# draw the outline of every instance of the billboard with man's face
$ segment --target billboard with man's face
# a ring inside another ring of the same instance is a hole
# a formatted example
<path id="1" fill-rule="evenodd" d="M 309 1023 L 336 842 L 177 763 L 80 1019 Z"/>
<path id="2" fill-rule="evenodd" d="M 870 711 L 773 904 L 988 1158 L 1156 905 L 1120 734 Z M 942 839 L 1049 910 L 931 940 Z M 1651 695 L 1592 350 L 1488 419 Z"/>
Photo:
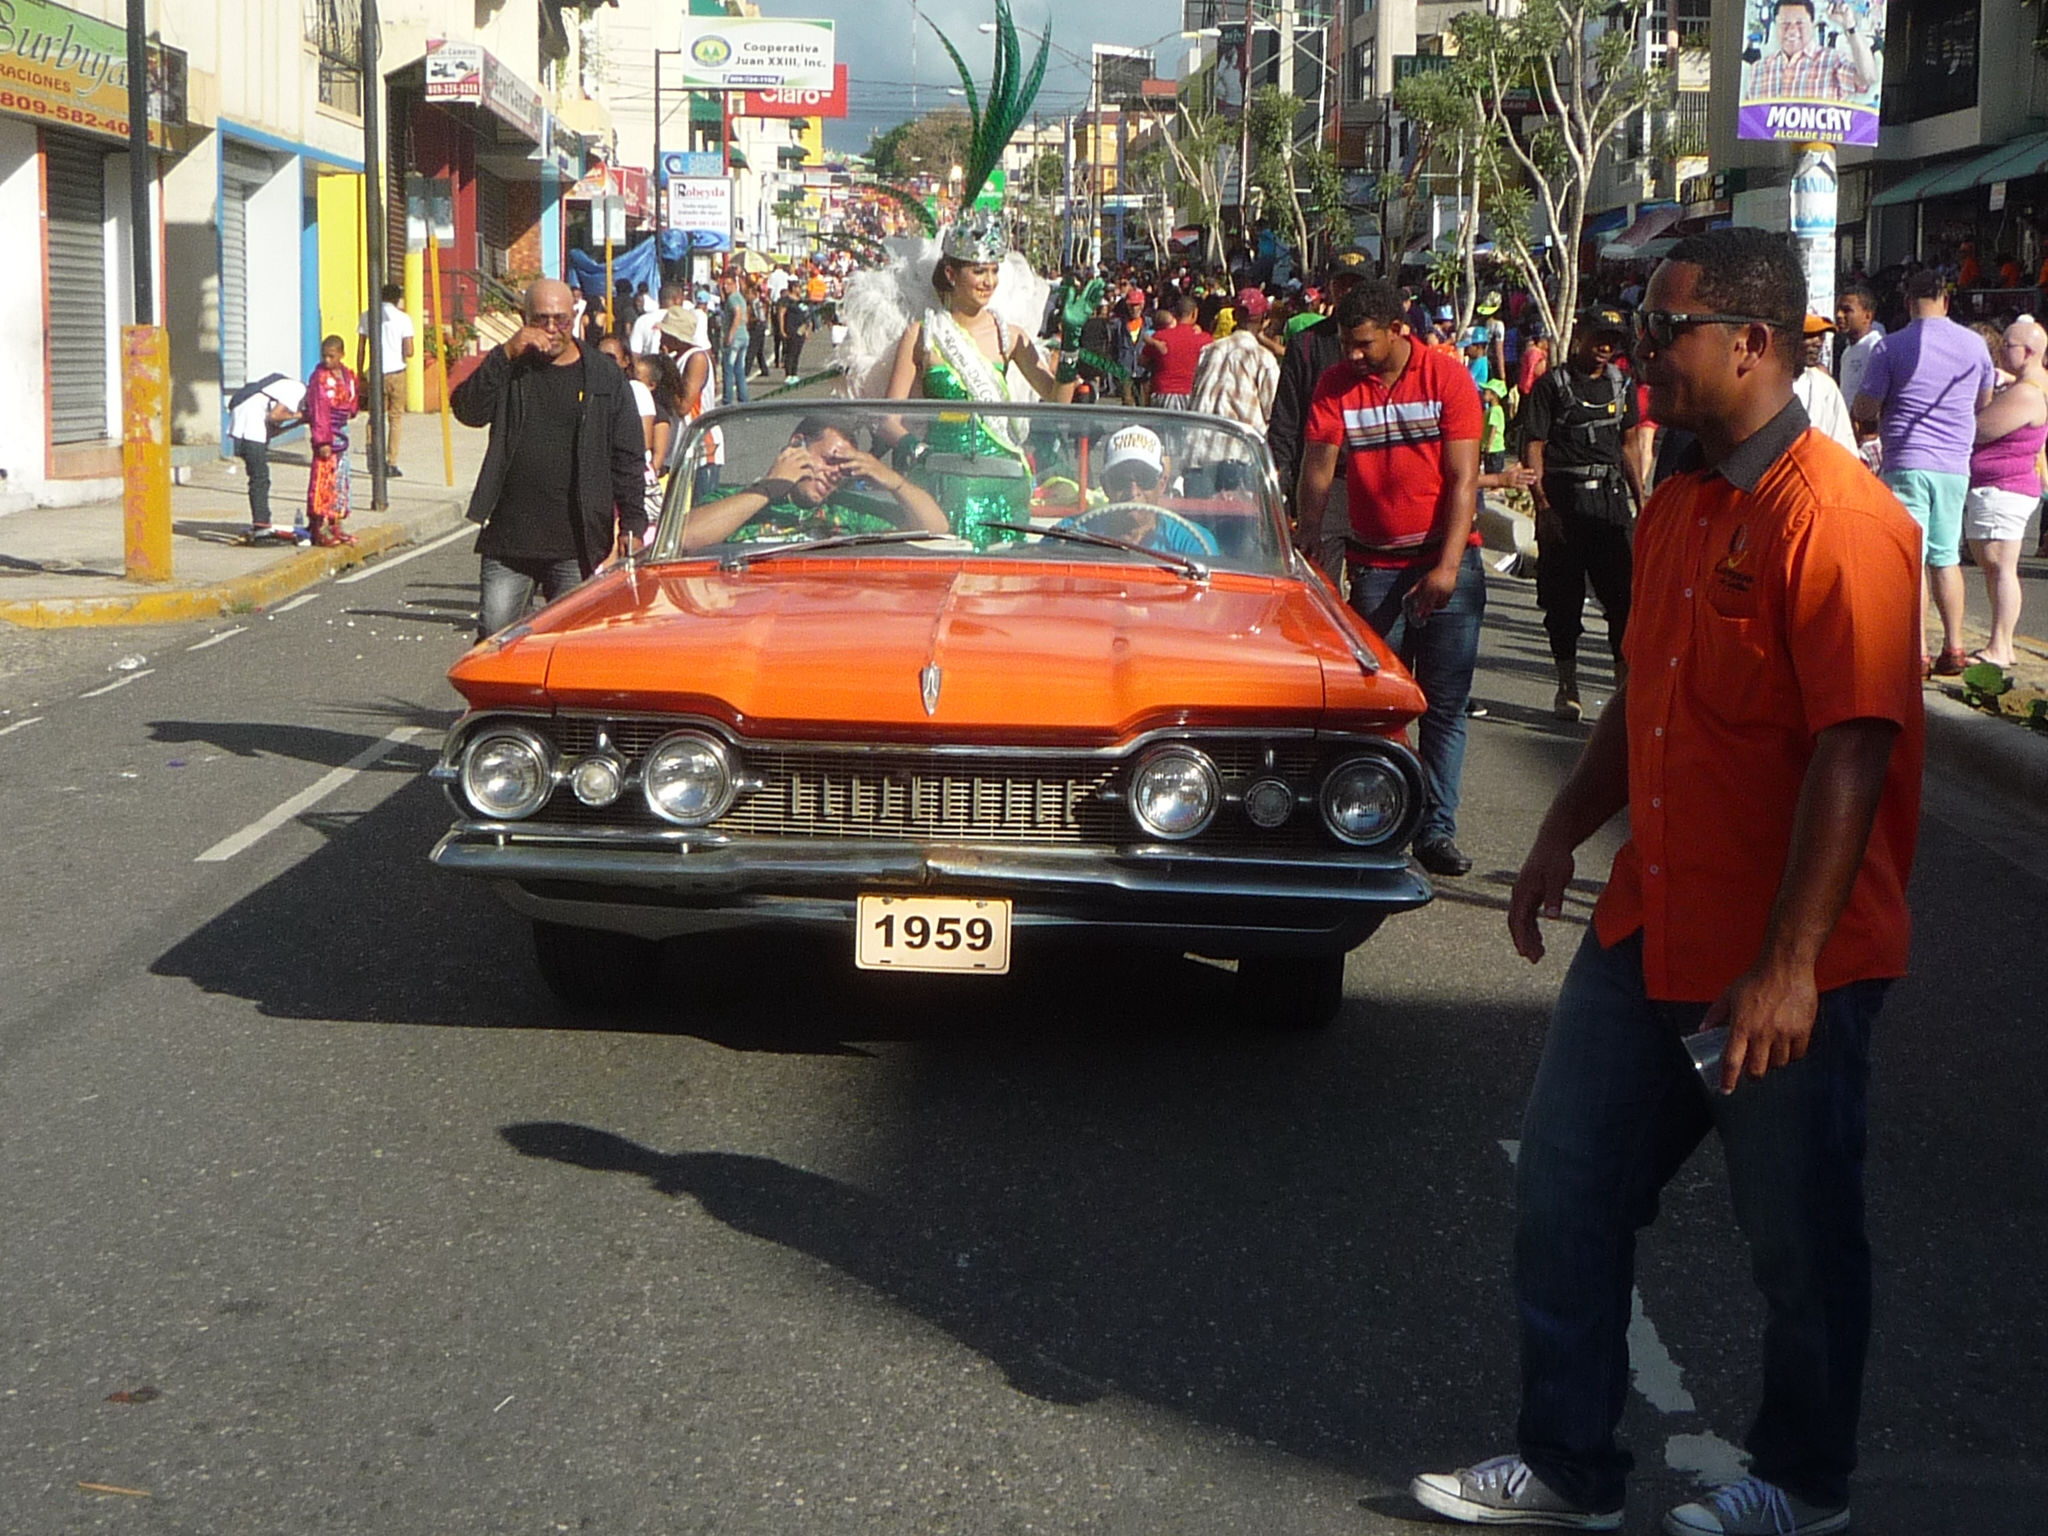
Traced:
<path id="1" fill-rule="evenodd" d="M 1884 0 L 1744 0 L 1744 31 L 1737 134 L 1742 139 L 1877 145 L 1883 64 Z"/>

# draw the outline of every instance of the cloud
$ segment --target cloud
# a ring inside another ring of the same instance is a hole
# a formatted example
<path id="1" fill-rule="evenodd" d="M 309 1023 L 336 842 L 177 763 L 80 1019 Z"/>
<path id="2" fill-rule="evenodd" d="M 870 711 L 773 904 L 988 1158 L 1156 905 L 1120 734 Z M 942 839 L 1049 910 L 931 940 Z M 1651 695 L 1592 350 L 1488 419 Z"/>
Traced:
<path id="1" fill-rule="evenodd" d="M 960 51 L 979 86 L 989 77 L 992 39 L 976 30 L 995 16 L 992 0 L 916 0 L 915 77 L 912 72 L 912 0 L 776 0 L 774 12 L 833 18 L 838 59 L 849 66 L 849 117 L 826 125 L 828 143 L 835 148 L 858 150 L 877 132 L 913 117 L 913 77 L 917 112 L 959 101 L 945 92 L 958 78 L 932 28 L 936 24 Z M 1156 47 L 1162 74 L 1177 75 L 1185 46 L 1180 38 L 1181 0 L 1134 0 L 1111 8 L 1088 0 L 1015 0 L 1012 11 L 1022 32 L 1036 35 L 1050 17 L 1053 50 L 1038 100 L 1039 115 L 1053 119 L 1086 107 L 1089 81 L 1085 60 L 1093 43 Z M 1027 36 L 1024 42 L 1027 61 L 1037 45 Z"/>

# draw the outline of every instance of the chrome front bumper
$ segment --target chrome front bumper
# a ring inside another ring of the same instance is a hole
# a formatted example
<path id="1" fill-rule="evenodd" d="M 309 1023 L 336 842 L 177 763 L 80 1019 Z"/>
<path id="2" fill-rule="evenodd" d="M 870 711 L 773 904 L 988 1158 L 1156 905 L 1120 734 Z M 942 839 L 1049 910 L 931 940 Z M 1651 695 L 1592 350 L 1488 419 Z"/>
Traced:
<path id="1" fill-rule="evenodd" d="M 1432 888 L 1399 854 L 1336 853 L 1275 859 L 1201 853 L 1182 846 L 1136 845 L 1112 849 L 930 844 L 841 840 L 743 839 L 543 831 L 497 823 L 463 822 L 441 839 L 431 857 L 442 868 L 491 879 L 512 908 L 534 919 L 659 939 L 726 928 L 792 924 L 852 927 L 856 897 L 866 891 L 1010 898 L 1016 930 L 1050 936 L 1065 934 L 1227 956 L 1344 952 L 1364 940 L 1387 915 L 1427 904 Z"/>

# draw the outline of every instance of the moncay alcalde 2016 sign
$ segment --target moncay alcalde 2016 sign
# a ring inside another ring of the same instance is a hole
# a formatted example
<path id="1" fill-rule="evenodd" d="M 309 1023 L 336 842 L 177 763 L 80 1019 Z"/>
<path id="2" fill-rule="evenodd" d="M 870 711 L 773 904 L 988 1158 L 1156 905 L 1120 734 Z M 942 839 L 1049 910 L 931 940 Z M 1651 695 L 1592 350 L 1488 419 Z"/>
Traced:
<path id="1" fill-rule="evenodd" d="M 1743 51 L 1738 113 L 1738 137 L 1747 139 L 1876 146 L 1878 141 L 1885 17 L 1884 0 L 1743 0 Z"/>

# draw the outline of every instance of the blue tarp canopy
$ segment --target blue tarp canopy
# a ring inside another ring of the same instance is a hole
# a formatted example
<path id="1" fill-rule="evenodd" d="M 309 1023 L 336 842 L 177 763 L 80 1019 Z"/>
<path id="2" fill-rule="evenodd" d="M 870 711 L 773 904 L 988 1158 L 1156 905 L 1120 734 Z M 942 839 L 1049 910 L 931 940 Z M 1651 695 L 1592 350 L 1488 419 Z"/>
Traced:
<path id="1" fill-rule="evenodd" d="M 650 236 L 624 251 L 615 248 L 612 265 L 614 283 L 623 286 L 645 285 L 650 292 L 658 290 L 661 280 L 656 238 Z M 604 296 L 605 264 L 601 254 L 593 255 L 581 249 L 570 249 L 568 280 L 588 297 L 599 300 Z"/>

